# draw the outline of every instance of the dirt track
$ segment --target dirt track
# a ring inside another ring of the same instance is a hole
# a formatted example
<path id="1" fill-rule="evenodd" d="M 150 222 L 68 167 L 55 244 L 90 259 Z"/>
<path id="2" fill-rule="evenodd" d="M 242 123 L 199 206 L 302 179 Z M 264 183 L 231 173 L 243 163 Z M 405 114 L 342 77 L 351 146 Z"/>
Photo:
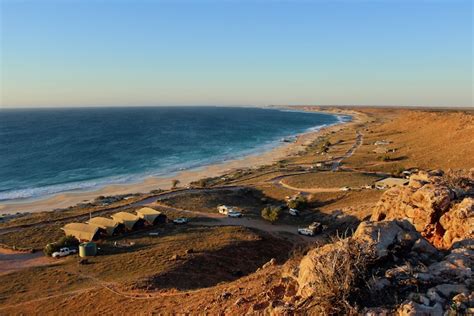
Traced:
<path id="1" fill-rule="evenodd" d="M 46 257 L 42 252 L 31 253 L 27 252 L 19 252 L 0 248 L 0 275 L 9 273 L 15 271 L 30 267 L 37 266 L 47 265 L 59 261 L 54 259 Z"/>

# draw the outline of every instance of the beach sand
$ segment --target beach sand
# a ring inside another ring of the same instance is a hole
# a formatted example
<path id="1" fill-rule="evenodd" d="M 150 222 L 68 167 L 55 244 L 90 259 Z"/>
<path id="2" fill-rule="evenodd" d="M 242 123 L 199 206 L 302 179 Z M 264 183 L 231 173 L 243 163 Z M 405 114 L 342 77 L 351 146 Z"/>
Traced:
<path id="1" fill-rule="evenodd" d="M 173 179 L 180 180 L 180 186 L 185 186 L 194 181 L 204 178 L 220 176 L 235 170 L 245 168 L 252 168 L 273 163 L 286 157 L 294 155 L 301 151 L 318 137 L 324 133 L 335 131 L 336 132 L 345 126 L 353 124 L 358 124 L 364 120 L 365 114 L 350 110 L 345 111 L 341 110 L 335 110 L 333 111 L 323 111 L 332 114 L 342 114 L 352 116 L 352 121 L 334 125 L 310 132 L 299 135 L 294 143 L 283 143 L 279 146 L 263 153 L 251 155 L 238 159 L 228 161 L 190 170 L 183 171 L 176 174 L 164 177 L 149 177 L 138 183 L 109 185 L 98 190 L 88 191 L 66 192 L 42 199 L 17 201 L 0 203 L 0 214 L 9 214 L 19 212 L 28 212 L 51 211 L 55 209 L 68 207 L 83 202 L 88 202 L 93 200 L 98 196 L 110 196 L 123 194 L 140 193 L 146 193 L 158 189 L 170 189 Z"/>

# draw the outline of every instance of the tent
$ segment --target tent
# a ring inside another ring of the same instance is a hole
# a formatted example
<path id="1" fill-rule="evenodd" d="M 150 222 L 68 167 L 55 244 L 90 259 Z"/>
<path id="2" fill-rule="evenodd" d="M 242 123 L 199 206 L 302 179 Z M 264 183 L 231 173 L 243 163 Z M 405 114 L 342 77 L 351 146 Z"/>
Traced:
<path id="1" fill-rule="evenodd" d="M 111 216 L 114 221 L 124 225 L 127 229 L 132 230 L 137 227 L 142 220 L 137 216 L 133 214 L 125 212 L 119 212 L 112 215 Z"/>
<path id="2" fill-rule="evenodd" d="M 122 225 L 122 224 L 112 219 L 103 217 L 95 217 L 90 219 L 87 223 L 92 226 L 94 226 L 104 231 L 107 235 L 111 236 L 117 233 L 118 227 Z"/>
<path id="3" fill-rule="evenodd" d="M 148 207 L 144 207 L 136 211 L 138 217 L 150 224 L 153 225 L 157 223 L 164 223 L 166 220 L 166 215 L 165 215 L 158 211 Z"/>
<path id="4" fill-rule="evenodd" d="M 90 241 L 94 240 L 98 238 L 98 227 L 87 224 L 81 223 L 70 223 L 65 225 L 62 229 L 64 231 L 66 236 L 71 235 L 73 236 L 80 241 Z"/>

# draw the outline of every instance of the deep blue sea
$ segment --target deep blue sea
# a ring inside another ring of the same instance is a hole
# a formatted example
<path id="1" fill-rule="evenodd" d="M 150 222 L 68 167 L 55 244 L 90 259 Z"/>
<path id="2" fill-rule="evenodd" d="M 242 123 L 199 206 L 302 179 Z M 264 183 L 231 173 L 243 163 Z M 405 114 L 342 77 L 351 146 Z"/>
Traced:
<path id="1" fill-rule="evenodd" d="M 127 183 L 141 180 L 147 176 L 167 175 L 180 170 L 194 168 L 226 160 L 237 158 L 276 146 L 282 138 L 339 122 L 351 118 L 320 113 L 313 113 L 257 108 L 229 107 L 148 107 L 118 108 L 26 109 L 0 110 L 0 200 L 7 200 L 42 197 L 56 193 L 80 189 L 86 190 L 99 188 L 112 183 Z"/>

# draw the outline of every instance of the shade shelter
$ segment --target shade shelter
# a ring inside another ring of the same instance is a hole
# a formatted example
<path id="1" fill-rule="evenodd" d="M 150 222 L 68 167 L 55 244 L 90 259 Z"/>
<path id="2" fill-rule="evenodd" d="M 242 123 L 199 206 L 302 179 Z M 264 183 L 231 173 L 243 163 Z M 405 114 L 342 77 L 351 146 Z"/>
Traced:
<path id="1" fill-rule="evenodd" d="M 65 225 L 62 229 L 65 233 L 66 236 L 71 235 L 73 236 L 80 241 L 90 241 L 98 239 L 98 227 L 83 223 L 70 223 Z"/>
<path id="2" fill-rule="evenodd" d="M 112 215 L 111 216 L 114 221 L 124 225 L 128 230 L 132 230 L 136 228 L 141 224 L 144 222 L 139 217 L 133 214 L 125 212 L 119 212 Z"/>
<path id="3" fill-rule="evenodd" d="M 153 225 L 158 223 L 162 223 L 166 222 L 166 215 L 154 209 L 148 207 L 144 207 L 136 211 L 138 217 L 142 219 L 149 224 Z"/>
<path id="4" fill-rule="evenodd" d="M 87 223 L 92 226 L 98 227 L 101 230 L 107 235 L 112 236 L 120 232 L 120 227 L 124 227 L 122 226 L 124 225 L 112 219 L 104 217 L 95 217 L 90 219 L 90 220 L 85 223 Z"/>

